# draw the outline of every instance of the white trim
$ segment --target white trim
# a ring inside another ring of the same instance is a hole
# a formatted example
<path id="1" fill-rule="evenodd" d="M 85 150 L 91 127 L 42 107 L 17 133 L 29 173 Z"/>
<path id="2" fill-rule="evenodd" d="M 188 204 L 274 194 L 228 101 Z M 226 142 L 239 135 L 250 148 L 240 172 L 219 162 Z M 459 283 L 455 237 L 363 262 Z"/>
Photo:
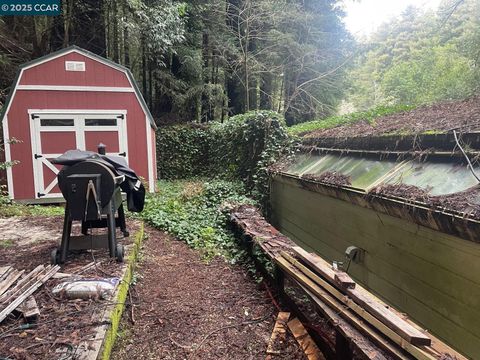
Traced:
<path id="1" fill-rule="evenodd" d="M 119 131 L 119 144 L 120 150 L 119 148 L 120 151 L 123 144 L 123 148 L 126 153 L 125 159 L 128 165 L 129 163 L 129 155 L 130 151 L 128 145 L 127 123 L 127 116 L 125 111 L 124 118 L 125 119 L 119 119 L 117 123 L 117 124 Z"/>
<path id="2" fill-rule="evenodd" d="M 27 120 L 29 124 L 30 130 L 31 144 L 31 156 L 33 167 L 32 166 L 33 171 L 34 191 L 34 198 L 36 199 L 40 198 L 38 197 L 40 182 L 40 176 L 43 184 L 43 172 L 41 160 L 40 162 L 35 159 L 34 155 L 37 148 L 37 135 L 40 132 L 36 130 L 38 126 L 36 121 L 31 121 L 31 116 L 30 111 Z M 40 169 L 39 167 L 40 164 Z"/>
<path id="3" fill-rule="evenodd" d="M 44 109 L 38 110 L 32 109 L 28 109 L 28 119 L 29 119 L 32 143 L 32 156 L 34 175 L 35 199 L 38 199 L 38 193 L 42 193 L 46 194 L 42 198 L 50 198 L 62 195 L 58 193 L 50 193 L 57 183 L 56 178 L 49 184 L 44 184 L 44 166 L 57 175 L 58 170 L 48 159 L 55 158 L 61 155 L 52 153 L 44 154 L 41 145 L 41 133 L 50 132 L 74 132 L 75 136 L 75 148 L 86 150 L 85 132 L 111 131 L 117 132 L 119 152 L 107 152 L 108 155 L 117 155 L 125 151 L 127 155 L 125 159 L 128 163 L 128 145 L 126 133 L 126 110 L 85 110 L 77 109 L 73 110 L 65 109 Z M 74 120 L 74 126 L 63 126 L 41 127 L 41 118 L 64 118 L 66 117 Z M 118 121 L 116 126 L 85 126 L 85 119 L 96 118 L 102 116 L 109 118 L 114 118 Z M 35 159 L 34 154 L 37 152 L 43 155 L 43 158 Z M 32 115 L 37 115 L 33 120 Z M 122 119 L 117 117 L 124 115 Z"/>
<path id="4" fill-rule="evenodd" d="M 84 61 L 72 61 L 66 60 L 65 63 L 65 71 L 78 72 L 85 72 L 86 70 L 86 66 Z"/>
<path id="5" fill-rule="evenodd" d="M 44 63 L 75 52 L 76 53 L 98 62 L 104 65 L 117 70 L 121 72 L 126 76 L 129 83 L 132 88 L 134 87 L 126 69 L 120 65 L 116 66 L 109 62 L 103 60 L 99 57 L 95 57 L 78 49 L 72 49 L 69 51 L 63 52 L 55 56 L 51 56 L 44 60 L 36 62 L 28 66 L 22 68 L 20 75 L 16 84 L 15 85 L 14 93 L 12 94 L 11 103 L 15 94 L 16 89 L 25 69 L 29 69 L 36 66 Z M 146 117 L 148 118 L 148 112 L 145 107 L 144 102 L 140 100 L 140 96 L 137 91 L 134 91 L 137 99 Z M 153 127 L 152 122 L 149 126 Z M 9 109 L 7 108 L 6 115 Z"/>
<path id="6" fill-rule="evenodd" d="M 94 86 L 73 86 L 51 85 L 17 85 L 17 90 L 54 91 L 81 91 L 104 92 L 116 92 L 131 93 L 135 92 L 134 87 L 116 87 Z"/>
<path id="7" fill-rule="evenodd" d="M 111 115 L 109 114 L 116 115 L 121 114 L 126 115 L 128 110 L 112 109 L 28 109 L 28 114 L 63 114 L 80 114 L 84 115 L 93 114 L 106 114 Z"/>
<path id="8" fill-rule="evenodd" d="M 7 107 L 4 113 L 4 117 L 3 122 L 7 118 L 9 111 L 11 107 L 16 94 L 18 84 L 19 84 L 21 79 L 23 75 L 24 70 L 23 67 L 20 71 L 19 75 L 15 84 L 14 85 L 13 92 L 9 100 L 8 106 Z"/>
<path id="9" fill-rule="evenodd" d="M 41 162 L 46 166 L 56 175 L 60 172 L 59 171 L 48 159 L 42 158 L 41 157 Z M 59 156 L 54 156 L 58 154 L 49 154 L 50 157 L 57 157 Z"/>
<path id="10" fill-rule="evenodd" d="M 3 122 L 4 149 L 5 155 L 5 161 L 7 162 L 11 162 L 12 160 L 11 158 L 10 141 L 8 125 L 8 119 L 6 115 Z M 7 185 L 9 197 L 11 199 L 15 198 L 14 197 L 13 172 L 11 166 L 10 166 L 6 168 L 7 180 Z"/>
<path id="11" fill-rule="evenodd" d="M 147 116 L 145 118 L 146 122 L 146 126 L 147 146 L 147 156 L 148 166 L 147 168 L 148 172 L 149 192 L 153 193 L 155 188 L 153 172 L 153 164 L 152 149 L 151 128 L 150 123 Z"/>

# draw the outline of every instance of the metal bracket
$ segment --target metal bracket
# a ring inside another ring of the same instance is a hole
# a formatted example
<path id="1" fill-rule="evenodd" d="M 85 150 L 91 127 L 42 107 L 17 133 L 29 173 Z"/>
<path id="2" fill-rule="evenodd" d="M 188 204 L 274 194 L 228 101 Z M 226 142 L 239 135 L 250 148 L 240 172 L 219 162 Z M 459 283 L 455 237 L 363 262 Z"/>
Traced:
<path id="1" fill-rule="evenodd" d="M 119 157 L 120 156 L 126 157 L 126 152 L 122 152 L 124 153 L 119 153 Z"/>
<path id="2" fill-rule="evenodd" d="M 34 154 L 34 158 L 36 159 L 41 158 L 44 156 L 40 154 Z"/>
<path id="3" fill-rule="evenodd" d="M 32 120 L 36 119 L 40 117 L 39 115 L 31 114 L 31 118 Z"/>
<path id="4" fill-rule="evenodd" d="M 123 121 L 124 117 L 125 119 L 124 114 L 120 114 L 122 115 L 118 115 L 117 118 L 122 119 Z"/>
<path id="5" fill-rule="evenodd" d="M 39 198 L 45 196 L 46 194 L 38 192 L 37 194 L 37 198 L 38 196 Z"/>
<path id="6" fill-rule="evenodd" d="M 345 254 L 346 257 L 349 261 L 353 261 L 355 263 L 362 263 L 364 259 L 364 256 L 365 250 L 357 247 L 355 246 L 350 246 L 346 249 Z"/>

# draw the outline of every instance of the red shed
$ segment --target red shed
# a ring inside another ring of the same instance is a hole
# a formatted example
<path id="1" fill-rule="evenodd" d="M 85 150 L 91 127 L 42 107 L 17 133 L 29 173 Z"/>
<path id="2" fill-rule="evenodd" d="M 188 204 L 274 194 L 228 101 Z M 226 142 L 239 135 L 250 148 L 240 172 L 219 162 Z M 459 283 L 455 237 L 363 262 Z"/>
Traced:
<path id="1" fill-rule="evenodd" d="M 6 161 L 14 161 L 19 163 L 7 169 L 8 190 L 10 198 L 27 202 L 53 202 L 62 197 L 55 178 L 59 168 L 49 161 L 70 149 L 76 149 L 96 151 L 100 142 L 106 145 L 107 154 L 124 156 L 132 169 L 149 183 L 149 191 L 154 191 L 156 176 L 156 160 L 155 123 L 129 69 L 78 47 L 72 46 L 22 65 L 3 110 L 2 119 Z M 20 141 L 9 145 L 9 140 L 14 138 Z"/>

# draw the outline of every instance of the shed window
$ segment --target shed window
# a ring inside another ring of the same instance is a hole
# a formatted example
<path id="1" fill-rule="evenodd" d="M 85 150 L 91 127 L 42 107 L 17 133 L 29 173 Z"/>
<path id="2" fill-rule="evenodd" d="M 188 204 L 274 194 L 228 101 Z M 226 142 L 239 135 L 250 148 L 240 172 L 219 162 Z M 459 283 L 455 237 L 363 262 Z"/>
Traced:
<path id="1" fill-rule="evenodd" d="M 74 119 L 46 119 L 42 118 L 40 121 L 40 123 L 42 127 L 59 126 L 74 126 Z"/>
<path id="2" fill-rule="evenodd" d="M 85 119 L 85 126 L 116 126 L 117 124 L 117 120 L 115 119 Z"/>

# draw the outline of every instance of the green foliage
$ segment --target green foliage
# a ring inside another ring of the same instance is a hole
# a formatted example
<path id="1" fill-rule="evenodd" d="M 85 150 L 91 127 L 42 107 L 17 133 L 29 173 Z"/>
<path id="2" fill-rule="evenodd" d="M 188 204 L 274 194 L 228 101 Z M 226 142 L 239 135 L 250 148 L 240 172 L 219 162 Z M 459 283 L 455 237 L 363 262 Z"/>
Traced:
<path id="1" fill-rule="evenodd" d="M 159 128 L 157 137 L 158 167 L 161 178 L 169 179 L 184 179 L 197 176 L 205 177 L 242 180 L 248 192 L 264 205 L 268 196 L 268 167 L 283 155 L 292 151 L 293 144 L 285 129 L 283 118 L 276 113 L 268 111 L 259 111 L 235 116 L 224 123 L 213 123 L 209 125 L 181 125 Z"/>
<path id="2" fill-rule="evenodd" d="M 378 106 L 372 109 L 365 111 L 361 111 L 338 116 L 332 116 L 325 119 L 317 120 L 295 125 L 289 128 L 288 131 L 291 135 L 300 135 L 317 130 L 327 129 L 343 125 L 352 124 L 361 121 L 366 121 L 373 124 L 375 120 L 380 117 L 396 113 L 410 110 L 414 108 L 414 106 L 404 105 L 397 105 L 395 106 Z"/>
<path id="3" fill-rule="evenodd" d="M 480 2 L 476 0 L 462 0 L 454 8 L 450 0 L 444 0 L 436 13 L 432 12 L 423 12 L 418 8 L 410 7 L 399 17 L 395 18 L 381 26 L 366 43 L 360 46 L 360 52 L 350 73 L 351 85 L 348 99 L 357 109 L 366 109 L 380 105 L 391 104 L 421 104 L 465 98 L 473 94 L 480 88 L 480 69 L 478 60 L 480 52 L 480 17 L 471 15 L 480 12 Z"/>
<path id="4" fill-rule="evenodd" d="M 47 205 L 27 205 L 13 202 L 5 195 L 0 195 L 0 217 L 25 216 L 49 216 L 64 215 L 64 208 L 59 206 Z"/>
<path id="5" fill-rule="evenodd" d="M 472 94 L 473 80 L 474 76 L 470 61 L 465 57 L 460 55 L 455 45 L 452 44 L 423 50 L 412 56 L 412 59 L 395 64 L 385 72 L 383 79 L 383 85 L 385 96 L 393 102 L 399 103 L 420 104 L 434 102 L 446 99 L 450 100 L 464 98 Z"/>
<path id="6" fill-rule="evenodd" d="M 235 204 L 256 204 L 253 200 L 247 198 L 244 186 L 239 182 L 230 182 L 222 180 L 203 181 L 195 180 L 191 181 L 159 181 L 160 193 L 147 196 L 145 208 L 141 215 L 149 223 L 173 235 L 186 242 L 191 247 L 199 250 L 205 260 L 209 260 L 218 255 L 224 257 L 233 263 L 243 260 L 245 253 L 238 248 L 233 232 L 226 227 L 229 209 Z"/>

